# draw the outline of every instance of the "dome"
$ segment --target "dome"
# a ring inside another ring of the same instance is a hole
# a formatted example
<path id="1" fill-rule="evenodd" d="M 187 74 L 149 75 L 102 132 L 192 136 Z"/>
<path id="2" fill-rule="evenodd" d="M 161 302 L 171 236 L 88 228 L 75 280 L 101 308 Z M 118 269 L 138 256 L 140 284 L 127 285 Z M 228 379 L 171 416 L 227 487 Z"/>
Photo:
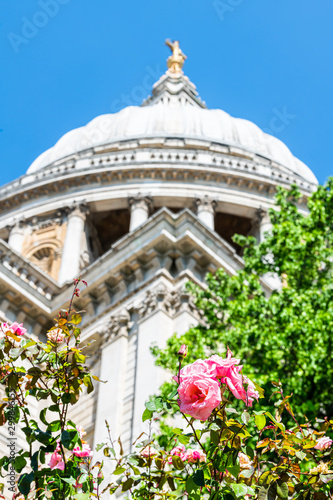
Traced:
<path id="1" fill-rule="evenodd" d="M 250 121 L 233 117 L 224 111 L 217 109 L 208 109 L 198 96 L 195 86 L 187 77 L 182 74 L 176 76 L 167 73 L 154 85 L 152 96 L 141 106 L 133 106 L 127 107 L 116 113 L 98 116 L 86 125 L 68 132 L 51 148 L 38 157 L 29 168 L 27 173 L 34 173 L 54 163 L 90 149 L 124 141 L 160 138 L 175 138 L 208 141 L 241 149 L 245 152 L 265 158 L 282 166 L 295 175 L 312 184 L 317 184 L 317 179 L 309 168 L 294 156 L 286 145 L 278 139 L 264 132 L 260 128 Z"/>

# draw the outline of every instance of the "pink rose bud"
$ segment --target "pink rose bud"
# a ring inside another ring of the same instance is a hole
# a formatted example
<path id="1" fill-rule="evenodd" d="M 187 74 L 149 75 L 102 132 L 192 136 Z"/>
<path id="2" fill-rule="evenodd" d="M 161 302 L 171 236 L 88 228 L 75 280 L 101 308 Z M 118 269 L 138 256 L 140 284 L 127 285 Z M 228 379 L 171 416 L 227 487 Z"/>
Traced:
<path id="1" fill-rule="evenodd" d="M 184 343 L 180 348 L 178 352 L 178 356 L 186 357 L 187 355 L 188 349 L 186 345 Z"/>

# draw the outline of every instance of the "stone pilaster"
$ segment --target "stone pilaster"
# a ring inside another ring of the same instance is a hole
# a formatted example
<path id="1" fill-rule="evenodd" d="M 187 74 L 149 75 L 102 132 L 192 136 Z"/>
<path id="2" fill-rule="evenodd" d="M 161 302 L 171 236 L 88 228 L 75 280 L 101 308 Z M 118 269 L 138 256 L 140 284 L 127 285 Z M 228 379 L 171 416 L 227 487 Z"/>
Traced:
<path id="1" fill-rule="evenodd" d="M 101 330 L 100 334 L 103 338 L 103 344 L 101 348 L 101 366 L 99 379 L 106 382 L 98 385 L 98 395 L 95 430 L 95 446 L 107 438 L 106 419 L 112 426 L 112 433 L 115 438 L 121 435 L 124 398 L 124 390 L 126 374 L 128 343 L 128 334 L 131 327 L 130 316 L 128 311 L 124 310 L 118 315 L 112 316 Z"/>

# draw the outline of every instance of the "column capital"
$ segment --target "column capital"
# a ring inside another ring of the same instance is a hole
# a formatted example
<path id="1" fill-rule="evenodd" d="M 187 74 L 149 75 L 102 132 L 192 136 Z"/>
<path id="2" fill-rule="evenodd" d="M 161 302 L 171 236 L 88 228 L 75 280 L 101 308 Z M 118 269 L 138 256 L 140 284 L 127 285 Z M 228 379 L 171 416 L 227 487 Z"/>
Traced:
<path id="1" fill-rule="evenodd" d="M 74 216 L 78 216 L 85 220 L 89 212 L 89 208 L 86 202 L 79 203 L 75 203 L 74 201 L 74 204 L 70 206 L 65 208 L 67 215 L 68 219 Z"/>
<path id="2" fill-rule="evenodd" d="M 128 203 L 131 208 L 147 208 L 147 209 L 151 208 L 153 204 L 153 200 L 151 196 L 149 195 L 144 195 L 140 193 L 137 194 L 137 195 L 129 197 L 128 199 Z"/>
<path id="3" fill-rule="evenodd" d="M 207 196 L 201 197 L 197 197 L 194 202 L 196 207 L 198 211 L 204 210 L 213 214 L 214 214 L 217 206 L 217 202 L 206 195 Z"/>
<path id="4" fill-rule="evenodd" d="M 268 209 L 264 209 L 263 207 L 259 207 L 259 208 L 256 212 L 256 218 L 259 224 L 260 225 L 270 223 L 270 218 L 269 214 Z"/>
<path id="5" fill-rule="evenodd" d="M 17 230 L 21 231 L 26 225 L 26 220 L 24 218 L 17 220 L 13 221 L 13 223 L 6 226 L 6 229 L 10 232 L 14 230 L 17 231 Z"/>

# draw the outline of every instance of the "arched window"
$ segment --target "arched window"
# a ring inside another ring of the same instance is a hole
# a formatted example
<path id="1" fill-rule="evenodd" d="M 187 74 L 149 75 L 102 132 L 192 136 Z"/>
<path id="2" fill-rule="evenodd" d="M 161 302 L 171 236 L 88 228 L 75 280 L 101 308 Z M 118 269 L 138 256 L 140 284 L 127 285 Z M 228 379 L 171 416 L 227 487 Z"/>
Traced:
<path id="1" fill-rule="evenodd" d="M 55 253 L 54 248 L 50 247 L 42 247 L 36 252 L 31 255 L 30 260 L 46 273 L 50 274 L 52 273 L 52 269 L 55 258 Z"/>

